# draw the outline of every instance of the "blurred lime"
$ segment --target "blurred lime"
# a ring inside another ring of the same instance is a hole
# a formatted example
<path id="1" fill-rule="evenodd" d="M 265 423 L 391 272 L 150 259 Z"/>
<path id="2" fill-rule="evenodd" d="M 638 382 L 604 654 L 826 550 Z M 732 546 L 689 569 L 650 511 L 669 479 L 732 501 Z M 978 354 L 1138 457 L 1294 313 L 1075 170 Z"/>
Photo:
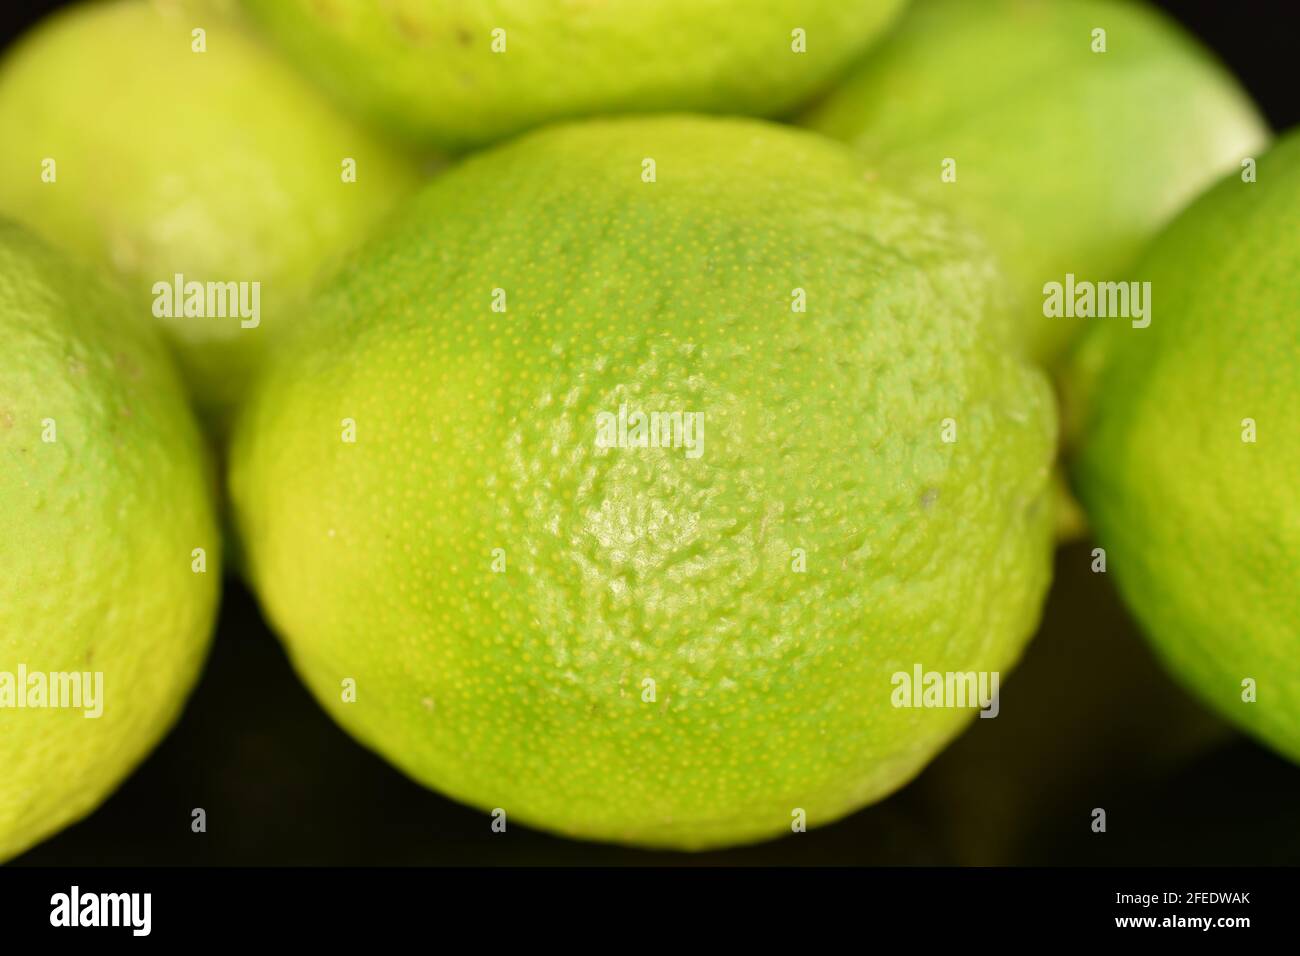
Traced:
<path id="1" fill-rule="evenodd" d="M 978 226 L 999 253 L 1019 303 L 1014 339 L 1039 360 L 1055 361 L 1086 320 L 1043 316 L 1044 284 L 1064 281 L 1067 272 L 1091 283 L 1120 278 L 1150 237 L 1192 197 L 1266 141 L 1267 130 L 1246 95 L 1213 58 L 1167 19 L 1140 3 L 1069 0 L 917 0 L 897 29 L 842 86 L 804 119 L 809 126 L 851 143 L 883 168 L 886 183 L 922 193 Z"/>
<path id="2" fill-rule="evenodd" d="M 1155 309 L 1150 327 L 1136 330 L 1125 322 L 1099 326 L 1079 348 L 1072 380 L 1080 421 L 1075 481 L 1123 594 L 1170 668 L 1224 716 L 1295 760 L 1300 760 L 1300 461 L 1300 350 L 1297 320 L 1300 278 L 1300 133 L 1292 133 L 1258 160 L 1257 183 L 1232 174 L 1194 204 L 1159 237 L 1134 273 L 1151 283 Z"/>
<path id="3" fill-rule="evenodd" d="M 176 376 L 157 333 L 91 274 L 70 264 L 30 234 L 0 220 L 0 523 L 0 854 L 9 858 L 93 810 L 152 748 L 174 720 L 198 672 L 207 644 L 219 590 L 220 544 L 211 505 L 212 475 Z M 53 702 L 71 703 L 74 686 L 82 706 L 54 708 Z M 51 681 L 50 673 L 75 676 Z"/>
<path id="4" fill-rule="evenodd" d="M 148 315 L 160 301 L 155 282 L 175 287 L 175 275 L 203 285 L 203 316 L 185 314 L 185 301 L 163 304 L 160 318 L 178 349 L 190 389 L 207 409 L 228 406 L 238 399 L 274 334 L 294 320 L 294 309 L 314 278 L 417 182 L 414 168 L 335 111 L 289 69 L 231 25 L 209 14 L 123 0 L 76 6 L 44 22 L 0 62 L 0 210 L 122 276 L 134 304 Z M 230 295 L 224 284 L 208 308 L 207 283 L 246 283 Z M 355 164 L 355 182 L 346 182 L 350 162 Z"/>
<path id="5" fill-rule="evenodd" d="M 686 109 L 773 115 L 794 107 L 829 79 L 889 24 L 905 0 L 610 0 L 557 3 L 552 0 L 394 0 L 244 0 L 245 5 L 292 57 L 341 100 L 411 140 L 458 148 L 478 146 L 553 120 L 599 114 Z"/>

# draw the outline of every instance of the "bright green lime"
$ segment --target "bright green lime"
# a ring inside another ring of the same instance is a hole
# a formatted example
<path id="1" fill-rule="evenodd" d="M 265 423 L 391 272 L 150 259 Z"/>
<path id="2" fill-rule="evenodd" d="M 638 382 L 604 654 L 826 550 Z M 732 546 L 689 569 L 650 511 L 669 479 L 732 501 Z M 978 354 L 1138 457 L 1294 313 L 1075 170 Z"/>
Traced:
<path id="1" fill-rule="evenodd" d="M 290 69 L 233 25 L 214 16 L 134 0 L 78 5 L 49 19 L 18 44 L 0 66 L 0 211 L 120 275 L 138 308 L 148 315 L 156 308 L 178 351 L 188 384 L 203 407 L 219 409 L 237 402 L 273 336 L 295 320 L 299 302 L 313 281 L 418 181 L 414 167 L 338 113 Z M 161 303 L 155 283 L 175 285 L 177 274 L 202 285 L 203 316 L 186 315 L 182 302 Z M 235 295 L 207 298 L 209 283 L 246 283 Z"/>
<path id="2" fill-rule="evenodd" d="M 977 225 L 1000 255 L 1019 303 L 1015 336 L 1038 360 L 1055 361 L 1082 326 L 1082 320 L 1043 317 L 1043 285 L 1064 280 L 1067 273 L 1089 282 L 1129 278 L 1125 271 L 1152 236 L 1196 194 L 1267 142 L 1267 130 L 1244 91 L 1209 55 L 1169 20 L 1142 3 L 1069 0 L 918 0 L 890 36 L 841 87 L 804 120 L 809 126 L 853 144 L 881 168 L 886 183 L 922 193 Z"/>
<path id="3" fill-rule="evenodd" d="M 0 576 L 0 860 L 11 857 L 92 811 L 154 746 L 176 717 L 197 675 L 208 641 L 219 590 L 222 550 L 212 508 L 212 475 L 196 425 L 190 418 L 178 379 L 156 331 L 89 272 L 71 264 L 27 232 L 0 220 Z"/>
<path id="4" fill-rule="evenodd" d="M 1300 134 L 1294 131 L 1258 160 L 1256 183 L 1233 174 L 1196 202 L 1159 237 L 1133 274 L 1152 285 L 1152 325 L 1142 330 L 1123 322 L 1101 325 L 1083 343 L 1076 360 L 1077 400 L 1081 406 L 1077 486 L 1123 594 L 1171 669 L 1219 712 L 1293 759 L 1300 759 L 1300 418 Z"/>
<path id="5" fill-rule="evenodd" d="M 716 112 L 774 115 L 794 107 L 827 82 L 890 23 L 906 0 L 514 0 L 244 0 L 244 5 L 291 56 L 342 101 L 413 141 L 459 148 L 478 146 L 554 120 L 601 114 L 689 109 Z"/>
<path id="6" fill-rule="evenodd" d="M 990 345 L 984 326 L 994 275 L 960 231 L 867 180 L 849 151 L 811 134 L 754 121 L 680 118 L 604 121 L 549 129 L 473 159 L 422 193 L 404 218 L 319 301 L 240 419 L 232 453 L 231 488 L 257 591 L 305 681 L 340 724 L 420 781 L 483 809 L 573 836 L 692 849 L 788 833 L 804 811 L 811 827 L 829 822 L 902 786 L 966 724 L 973 710 L 892 707 L 896 671 L 1001 671 L 1012 666 L 1034 628 L 1049 573 L 1054 406 L 1045 378 Z M 652 448 L 600 428 L 639 413 L 683 416 Z"/>

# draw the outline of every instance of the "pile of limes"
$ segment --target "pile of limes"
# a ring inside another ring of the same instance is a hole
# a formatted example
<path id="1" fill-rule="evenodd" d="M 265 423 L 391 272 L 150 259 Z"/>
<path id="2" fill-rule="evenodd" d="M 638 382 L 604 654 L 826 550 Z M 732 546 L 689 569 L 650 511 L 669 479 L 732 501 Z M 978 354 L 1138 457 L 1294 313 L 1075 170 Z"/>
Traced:
<path id="1" fill-rule="evenodd" d="M 1095 552 L 1172 670 L 1221 714 L 1300 761 L 1300 136 L 1276 144 L 1236 81 L 1174 25 L 1140 3 L 1069 0 L 517 0 L 513 3 L 112 0 L 74 4 L 18 40 L 0 64 L 0 859 L 15 855 L 96 807 L 165 732 L 202 668 L 226 554 L 255 591 L 302 679 L 340 725 L 419 781 L 489 813 L 576 837 L 689 849 L 753 841 L 830 822 L 903 786 L 979 714 L 997 717 L 1000 688 L 1037 626 L 1063 507 L 1062 462 L 1098 540 Z"/>

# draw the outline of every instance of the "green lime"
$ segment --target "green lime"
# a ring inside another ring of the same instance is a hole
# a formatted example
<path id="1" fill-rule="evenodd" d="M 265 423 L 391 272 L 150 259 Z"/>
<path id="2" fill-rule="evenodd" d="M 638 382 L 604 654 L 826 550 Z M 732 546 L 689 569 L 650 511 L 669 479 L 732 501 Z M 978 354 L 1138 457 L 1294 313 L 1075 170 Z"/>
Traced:
<path id="1" fill-rule="evenodd" d="M 383 3 L 330 0 L 244 0 L 244 5 L 289 54 L 338 98 L 410 140 L 455 148 L 475 147 L 554 120 L 600 114 L 690 109 L 703 111 L 774 115 L 794 107 L 827 82 L 891 22 L 906 0 L 565 0 L 395 0 Z"/>
<path id="2" fill-rule="evenodd" d="M 17 45 L 0 67 L 0 211 L 121 276 L 135 306 L 164 325 L 178 351 L 187 382 L 202 407 L 216 411 L 235 404 L 275 334 L 295 320 L 298 303 L 314 280 L 417 182 L 417 169 L 335 110 L 304 81 L 230 22 L 183 7 L 157 7 L 138 0 L 79 5 L 50 18 Z"/>
<path id="3" fill-rule="evenodd" d="M 180 384 L 156 331 L 92 274 L 70 263 L 26 231 L 0 220 L 0 523 L 0 856 L 6 860 L 93 810 L 155 745 L 181 709 L 205 654 L 218 596 L 222 558 L 212 502 L 213 475 Z"/>
<path id="4" fill-rule="evenodd" d="M 1231 76 L 1175 24 L 1143 3 L 1070 0 L 918 0 L 888 38 L 835 93 L 804 118 L 806 125 L 853 144 L 881 168 L 887 183 L 928 197 L 979 227 L 1001 258 L 1019 304 L 1013 338 L 1040 361 L 1055 362 L 1086 320 L 1044 315 L 1044 286 L 1070 275 L 1087 282 L 1127 279 L 1125 271 L 1154 234 L 1200 191 L 1267 141 L 1268 131 L 1250 101 Z"/>
<path id="5" fill-rule="evenodd" d="M 898 673 L 996 673 L 1012 666 L 1034 628 L 1049 575 L 1054 407 L 1046 378 L 993 345 L 985 327 L 997 276 L 964 232 L 869 181 L 850 151 L 809 133 L 755 121 L 670 117 L 600 121 L 548 129 L 470 160 L 420 194 L 405 218 L 363 255 L 314 306 L 297 339 L 260 384 L 236 427 L 229 482 L 255 585 L 301 676 L 342 726 L 418 780 L 485 810 L 577 837 L 686 848 L 751 841 L 831 821 L 902 786 L 969 722 L 975 706 L 895 707 Z"/>
<path id="6" fill-rule="evenodd" d="M 1158 238 L 1133 273 L 1151 284 L 1152 318 L 1146 329 L 1111 320 L 1085 338 L 1076 356 L 1073 391 L 1079 417 L 1075 481 L 1121 591 L 1170 669 L 1224 716 L 1296 761 L 1300 759 L 1300 461 L 1300 332 L 1296 317 L 1300 294 L 1300 133 L 1292 132 L 1259 159 L 1256 172 L 1230 175 L 1191 206 Z"/>

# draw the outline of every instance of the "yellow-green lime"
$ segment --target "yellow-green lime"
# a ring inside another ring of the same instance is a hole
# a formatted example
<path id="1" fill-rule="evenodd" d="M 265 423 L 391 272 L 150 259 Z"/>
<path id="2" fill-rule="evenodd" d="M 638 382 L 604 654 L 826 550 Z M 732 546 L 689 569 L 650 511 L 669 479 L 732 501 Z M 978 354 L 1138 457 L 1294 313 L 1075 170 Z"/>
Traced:
<path id="1" fill-rule="evenodd" d="M 1134 272 L 1151 286 L 1155 308 L 1150 326 L 1139 330 L 1124 322 L 1099 325 L 1077 349 L 1070 392 L 1079 418 L 1075 483 L 1119 587 L 1158 651 L 1174 673 L 1221 714 L 1289 757 L 1300 762 L 1300 419 L 1300 231 L 1300 132 L 1291 132 L 1259 159 L 1256 171 L 1230 175 L 1197 201 L 1159 236 Z"/>
<path id="2" fill-rule="evenodd" d="M 1055 407 L 1044 375 L 1008 356 L 986 332 L 997 279 L 979 245 L 952 224 L 873 183 L 847 149 L 813 134 L 756 121 L 669 117 L 596 121 L 547 129 L 472 159 L 422 192 L 402 219 L 316 301 L 300 336 L 264 377 L 236 427 L 229 483 L 255 586 L 298 671 L 335 720 L 419 781 L 508 819 L 580 837 L 686 849 L 750 841 L 827 823 L 902 786 L 970 720 L 974 707 L 895 707 L 896 673 L 990 673 L 1010 669 L 1035 626 L 1049 571 Z"/>
<path id="3" fill-rule="evenodd" d="M 203 407 L 218 411 L 235 403 L 278 330 L 294 321 L 299 301 L 313 282 L 419 180 L 412 163 L 334 109 L 309 84 L 233 24 L 210 12 L 130 0 L 78 5 L 51 17 L 18 43 L 0 66 L 0 211 L 120 275 L 136 308 L 158 317 L 177 349 L 188 385 Z"/>
<path id="4" fill-rule="evenodd" d="M 890 24 L 906 0 L 494 0 L 356 0 L 244 0 L 244 5 L 282 47 L 337 98 L 412 141 L 454 148 L 475 147 L 554 120 L 600 114 L 684 110 L 772 115 L 791 109 L 827 82 Z"/>
<path id="5" fill-rule="evenodd" d="M 1101 0 L 917 0 L 890 35 L 835 92 L 803 119 L 806 125 L 853 144 L 881 168 L 887 183 L 927 196 L 978 226 L 1001 258 L 1019 304 L 1013 338 L 1039 360 L 1054 363 L 1087 320 L 1044 315 L 1044 284 L 1064 281 L 1067 273 L 1087 282 L 1128 279 L 1127 270 L 1153 234 L 1198 193 L 1267 142 L 1267 128 L 1237 82 L 1177 25 L 1142 2 Z"/>
<path id="6" fill-rule="evenodd" d="M 0 220 L 0 484 L 0 817 L 0 860 L 11 857 L 92 811 L 152 748 L 172 723 L 194 682 L 206 649 L 219 590 L 221 548 L 211 499 L 215 476 L 159 333 L 92 273 L 73 264 L 26 231 Z"/>

